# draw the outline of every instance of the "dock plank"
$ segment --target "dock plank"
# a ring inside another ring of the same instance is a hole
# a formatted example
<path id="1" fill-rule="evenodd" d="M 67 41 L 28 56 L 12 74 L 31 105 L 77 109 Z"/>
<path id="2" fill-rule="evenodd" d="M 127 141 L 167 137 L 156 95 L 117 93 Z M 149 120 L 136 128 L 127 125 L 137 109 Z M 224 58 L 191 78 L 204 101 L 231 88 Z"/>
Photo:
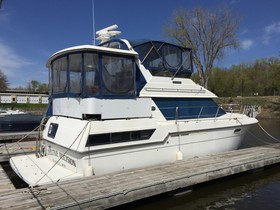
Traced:
<path id="1" fill-rule="evenodd" d="M 202 157 L 196 157 L 168 164 L 164 164 L 151 167 L 142 168 L 113 173 L 102 176 L 95 176 L 46 185 L 38 188 L 29 188 L 6 191 L 0 193 L 0 209 L 40 209 L 44 208 L 57 209 L 69 209 L 73 208 L 90 209 L 104 209 L 116 206 L 155 195 L 168 192 L 182 188 L 188 187 L 211 180 L 263 167 L 269 165 L 280 163 L 280 144 L 257 147 L 239 150 L 213 155 Z"/>
<path id="2" fill-rule="evenodd" d="M 6 143 L 0 144 L 0 162 L 8 161 L 12 156 L 27 154 L 34 153 L 36 149 L 36 142 L 34 141 L 23 141 L 25 142 L 20 142 Z"/>
<path id="3" fill-rule="evenodd" d="M 10 180 L 8 176 L 0 164 L 0 193 L 5 191 L 14 190 L 15 188 L 11 181 Z"/>

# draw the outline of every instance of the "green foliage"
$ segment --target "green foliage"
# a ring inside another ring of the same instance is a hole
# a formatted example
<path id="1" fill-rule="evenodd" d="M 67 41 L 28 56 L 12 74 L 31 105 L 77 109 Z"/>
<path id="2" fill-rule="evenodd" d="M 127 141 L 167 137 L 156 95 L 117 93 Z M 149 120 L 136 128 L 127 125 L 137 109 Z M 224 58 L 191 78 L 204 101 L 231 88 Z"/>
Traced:
<path id="1" fill-rule="evenodd" d="M 44 83 L 41 83 L 35 80 L 32 80 L 32 81 L 28 83 L 27 89 L 32 92 L 48 92 L 48 85 Z"/>
<path id="2" fill-rule="evenodd" d="M 211 76 L 209 80 L 209 89 L 217 95 L 223 97 L 249 96 L 257 95 L 262 96 L 276 95 L 280 95 L 280 59 L 276 58 L 265 58 L 260 60 L 256 60 L 254 63 L 244 63 L 237 65 L 233 66 L 229 69 L 214 68 Z"/>
<path id="3" fill-rule="evenodd" d="M 10 103 L 0 103 L 0 109 L 12 109 L 16 110 L 18 109 L 24 111 L 34 111 L 44 113 L 47 108 L 47 104 L 26 104 L 12 103 L 8 104 Z"/>
<path id="4" fill-rule="evenodd" d="M 5 91 L 8 87 L 8 83 L 6 75 L 0 70 L 0 91 Z"/>

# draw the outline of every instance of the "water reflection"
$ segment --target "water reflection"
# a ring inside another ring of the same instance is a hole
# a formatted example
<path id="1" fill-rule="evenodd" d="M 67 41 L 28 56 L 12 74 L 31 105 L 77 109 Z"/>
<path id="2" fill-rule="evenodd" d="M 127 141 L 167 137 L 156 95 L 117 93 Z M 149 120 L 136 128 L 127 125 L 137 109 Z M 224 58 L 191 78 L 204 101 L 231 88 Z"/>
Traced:
<path id="1" fill-rule="evenodd" d="M 280 175 L 279 168 L 275 167 L 257 173 L 242 175 L 244 176 L 233 177 L 230 179 L 204 185 L 194 189 L 192 193 L 183 196 L 171 197 L 167 199 L 158 199 L 140 206 L 130 206 L 129 209 L 142 210 L 144 209 L 149 210 L 181 210 L 185 209 L 192 210 L 202 210 L 200 209 L 210 210 L 214 209 L 243 210 L 271 209 L 273 210 L 280 209 L 280 202 L 279 198 L 280 192 Z"/>

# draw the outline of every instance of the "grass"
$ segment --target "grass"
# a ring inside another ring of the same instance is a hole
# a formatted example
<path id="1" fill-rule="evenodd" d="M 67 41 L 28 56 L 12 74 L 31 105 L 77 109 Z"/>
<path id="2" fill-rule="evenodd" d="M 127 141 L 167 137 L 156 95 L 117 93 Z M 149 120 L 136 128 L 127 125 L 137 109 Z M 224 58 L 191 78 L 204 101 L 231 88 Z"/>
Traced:
<path id="1" fill-rule="evenodd" d="M 23 111 L 44 112 L 47 108 L 47 104 L 26 104 L 10 103 L 0 103 L 0 109 L 9 109 L 18 110 L 16 109 Z"/>

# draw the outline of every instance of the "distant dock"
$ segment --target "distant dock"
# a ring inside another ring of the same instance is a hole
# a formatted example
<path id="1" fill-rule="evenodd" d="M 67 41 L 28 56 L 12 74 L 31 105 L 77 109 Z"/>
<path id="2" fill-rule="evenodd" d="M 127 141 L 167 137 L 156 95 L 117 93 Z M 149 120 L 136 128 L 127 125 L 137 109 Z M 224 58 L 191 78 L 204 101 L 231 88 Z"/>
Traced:
<path id="1" fill-rule="evenodd" d="M 219 154 L 200 157 L 196 157 L 168 164 L 164 164 L 151 167 L 142 168 L 113 173 L 101 176 L 95 176 L 58 183 L 32 188 L 28 188 L 14 189 L 12 185 L 7 179 L 6 175 L 0 167 L 0 209 L 9 209 L 13 210 L 20 209 L 106 209 L 164 193 L 180 191 L 191 189 L 194 185 L 240 173 L 253 171 L 275 164 L 280 163 L 280 144 L 271 144 L 273 145 L 255 147 L 227 152 Z M 6 190 L 2 190 L 1 181 L 7 188 Z"/>
<path id="2" fill-rule="evenodd" d="M 34 132 L 29 131 L 31 132 L 0 132 L 0 144 L 3 143 L 15 142 L 22 139 L 25 141 L 28 140 L 36 140 L 34 139 L 38 138 L 38 131 L 32 131 Z"/>

